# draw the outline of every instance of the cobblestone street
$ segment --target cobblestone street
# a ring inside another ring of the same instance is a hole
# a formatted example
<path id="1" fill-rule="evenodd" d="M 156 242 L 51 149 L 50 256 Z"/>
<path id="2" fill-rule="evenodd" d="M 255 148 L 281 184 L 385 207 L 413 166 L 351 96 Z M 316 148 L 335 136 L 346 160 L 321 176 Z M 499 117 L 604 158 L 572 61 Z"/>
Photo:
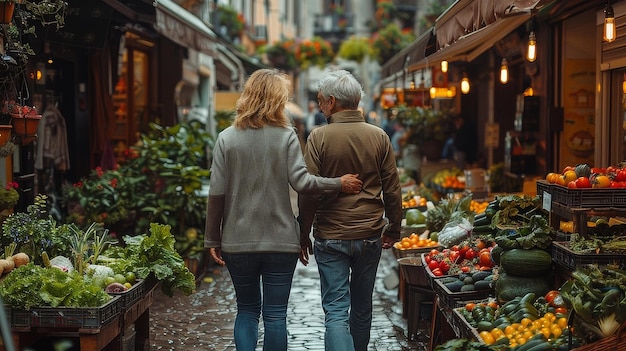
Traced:
<path id="1" fill-rule="evenodd" d="M 184 296 L 178 292 L 171 298 L 162 294 L 158 288 L 150 312 L 151 327 L 150 332 L 151 350 L 186 350 L 197 349 L 221 351 L 235 350 L 233 338 L 233 328 L 236 311 L 234 291 L 226 267 L 210 266 L 205 277 L 212 282 L 202 279 L 196 292 L 190 296 Z M 397 270 L 398 265 L 391 250 L 384 250 L 378 272 L 378 276 L 374 296 L 374 315 L 369 351 L 392 351 L 427 350 L 428 330 L 420 330 L 416 341 L 407 341 L 406 332 L 406 320 L 402 316 L 402 303 L 398 300 L 398 288 L 386 289 L 384 279 Z M 317 267 L 313 259 L 307 268 L 299 262 L 294 277 L 288 313 L 289 350 L 300 351 L 324 351 L 324 318 L 320 300 L 319 281 Z M 257 350 L 262 350 L 262 326 L 260 340 Z"/>

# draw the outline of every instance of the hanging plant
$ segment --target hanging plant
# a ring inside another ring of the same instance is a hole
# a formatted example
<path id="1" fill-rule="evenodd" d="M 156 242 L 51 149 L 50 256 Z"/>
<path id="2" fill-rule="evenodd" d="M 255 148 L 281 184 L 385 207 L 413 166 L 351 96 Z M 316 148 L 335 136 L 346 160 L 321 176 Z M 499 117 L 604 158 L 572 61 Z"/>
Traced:
<path id="1" fill-rule="evenodd" d="M 278 41 L 271 45 L 266 47 L 262 50 L 265 54 L 269 64 L 277 68 L 282 69 L 288 71 L 295 69 L 298 65 L 294 54 L 295 50 L 295 41 L 292 39 L 287 39 Z"/>
<path id="2" fill-rule="evenodd" d="M 389 60 L 392 57 L 410 44 L 415 38 L 415 37 L 410 30 L 402 30 L 398 25 L 391 23 L 376 33 L 375 33 L 372 45 L 377 57 L 378 62 L 382 64 Z"/>
<path id="3" fill-rule="evenodd" d="M 218 13 L 218 22 L 223 34 L 228 36 L 231 40 L 240 36 L 244 29 L 245 25 L 245 21 L 242 15 L 238 13 L 235 9 L 229 6 L 225 6 L 219 5 L 217 9 Z"/>
<path id="4" fill-rule="evenodd" d="M 368 56 L 372 56 L 373 52 L 368 38 L 352 36 L 347 41 L 343 41 L 338 51 L 337 56 L 344 59 L 349 60 L 355 61 L 360 63 Z"/>
<path id="5" fill-rule="evenodd" d="M 30 16 L 41 23 L 44 26 L 52 25 L 59 29 L 65 26 L 65 19 L 69 7 L 67 2 L 63 0 L 44 0 L 38 1 L 26 0 L 22 0 L 21 4 L 26 9 L 24 16 Z"/>
<path id="6" fill-rule="evenodd" d="M 322 67 L 334 59 L 334 53 L 331 44 L 317 35 L 310 40 L 305 40 L 299 43 L 295 48 L 295 58 L 300 68 L 305 69 L 313 65 L 316 65 Z"/>

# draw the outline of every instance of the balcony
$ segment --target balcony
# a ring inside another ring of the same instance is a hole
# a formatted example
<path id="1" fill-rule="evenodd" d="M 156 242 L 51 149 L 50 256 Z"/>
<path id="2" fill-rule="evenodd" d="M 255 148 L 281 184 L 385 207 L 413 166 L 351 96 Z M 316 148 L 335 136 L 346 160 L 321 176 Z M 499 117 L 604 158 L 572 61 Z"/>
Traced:
<path id="1" fill-rule="evenodd" d="M 354 32 L 353 21 L 354 23 L 354 18 L 353 14 L 340 14 L 334 13 L 332 14 L 319 14 L 315 16 L 314 29 L 314 35 L 326 37 L 326 36 L 337 37 L 341 39 Z"/>
<path id="2" fill-rule="evenodd" d="M 398 10 L 407 11 L 416 11 L 418 7 L 417 4 L 417 0 L 394 0 L 393 2 L 396 7 Z"/>

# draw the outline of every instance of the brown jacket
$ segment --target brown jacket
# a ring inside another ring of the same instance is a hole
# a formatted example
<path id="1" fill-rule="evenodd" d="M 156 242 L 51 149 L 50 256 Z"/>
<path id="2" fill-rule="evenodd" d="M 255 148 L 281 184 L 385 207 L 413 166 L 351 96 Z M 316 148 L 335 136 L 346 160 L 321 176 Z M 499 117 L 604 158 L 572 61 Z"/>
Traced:
<path id="1" fill-rule="evenodd" d="M 382 233 L 388 221 L 389 226 L 385 234 L 393 238 L 399 239 L 402 220 L 401 191 L 394 152 L 388 135 L 379 127 L 366 123 L 361 112 L 349 110 L 335 113 L 329 119 L 329 124 L 314 129 L 308 138 L 305 153 L 305 160 L 310 173 L 326 177 L 334 177 L 349 173 L 356 173 L 363 182 L 363 191 L 356 195 L 338 194 L 315 196 L 300 196 L 299 201 L 301 232 L 308 233 L 312 222 L 314 222 L 314 238 L 325 239 L 354 240 L 369 238 Z"/>

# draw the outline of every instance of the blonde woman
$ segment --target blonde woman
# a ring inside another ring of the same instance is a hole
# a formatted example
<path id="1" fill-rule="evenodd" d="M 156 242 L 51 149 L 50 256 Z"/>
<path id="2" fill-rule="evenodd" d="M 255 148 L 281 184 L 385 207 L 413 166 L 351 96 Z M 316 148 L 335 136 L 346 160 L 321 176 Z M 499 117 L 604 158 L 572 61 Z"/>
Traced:
<path id="1" fill-rule="evenodd" d="M 235 289 L 238 309 L 233 332 L 237 351 L 254 351 L 257 345 L 259 317 L 263 315 L 264 331 L 263 350 L 279 351 L 287 349 L 286 312 L 294 270 L 301 250 L 299 226 L 292 211 L 289 192 L 290 186 L 301 194 L 331 194 L 338 197 L 345 197 L 360 192 L 362 183 L 353 173 L 333 178 L 316 177 L 307 172 L 298 138 L 285 112 L 285 105 L 289 99 L 290 83 L 285 75 L 275 70 L 261 69 L 253 73 L 248 79 L 236 104 L 236 114 L 233 124 L 219 134 L 214 150 L 207 210 L 206 231 L 204 243 L 217 263 L 227 265 Z"/>

